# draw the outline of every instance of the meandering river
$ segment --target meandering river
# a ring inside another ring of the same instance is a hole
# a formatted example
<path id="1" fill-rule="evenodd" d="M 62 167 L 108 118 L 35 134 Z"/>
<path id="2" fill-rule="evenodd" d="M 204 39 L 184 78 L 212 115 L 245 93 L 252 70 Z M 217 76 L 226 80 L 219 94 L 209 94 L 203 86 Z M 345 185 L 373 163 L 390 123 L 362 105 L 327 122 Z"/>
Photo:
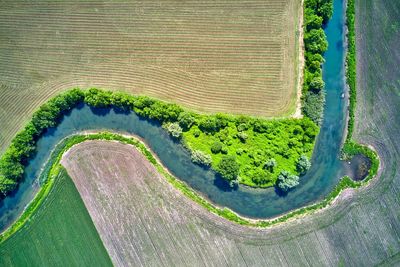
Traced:
<path id="1" fill-rule="evenodd" d="M 33 198 L 39 188 L 38 177 L 52 150 L 60 140 L 70 135 L 81 131 L 98 129 L 111 130 L 138 135 L 143 138 L 149 147 L 155 152 L 162 162 L 175 176 L 184 181 L 217 205 L 227 207 L 244 216 L 256 218 L 270 218 L 287 212 L 291 210 L 320 200 L 330 192 L 344 174 L 343 162 L 339 161 L 339 155 L 345 127 L 347 100 L 341 98 L 342 93 L 345 92 L 344 71 L 345 6 L 342 0 L 334 0 L 334 13 L 325 30 L 328 38 L 329 47 L 324 57 L 326 61 L 323 67 L 323 78 L 326 84 L 326 101 L 324 121 L 315 148 L 312 161 L 312 167 L 306 176 L 301 177 L 299 186 L 284 196 L 278 194 L 274 188 L 264 189 L 254 189 L 243 186 L 239 186 L 238 190 L 232 190 L 221 180 L 216 179 L 214 172 L 210 170 L 206 170 L 192 163 L 189 154 L 181 145 L 173 141 L 159 125 L 150 122 L 139 118 L 135 113 L 119 113 L 112 109 L 92 109 L 85 104 L 71 111 L 56 128 L 50 130 L 37 142 L 37 154 L 29 163 L 26 169 L 26 176 L 18 191 L 0 202 L 0 231 L 4 230 L 20 215 L 24 208 Z"/>

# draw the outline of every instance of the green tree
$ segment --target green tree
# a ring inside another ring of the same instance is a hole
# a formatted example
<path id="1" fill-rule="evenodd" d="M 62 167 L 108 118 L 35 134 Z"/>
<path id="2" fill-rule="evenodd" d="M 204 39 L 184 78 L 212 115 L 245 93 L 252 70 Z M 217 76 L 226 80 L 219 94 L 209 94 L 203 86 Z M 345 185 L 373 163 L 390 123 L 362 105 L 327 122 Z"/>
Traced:
<path id="1" fill-rule="evenodd" d="M 210 166 L 212 160 L 211 156 L 199 150 L 194 150 L 196 151 L 192 151 L 191 156 L 191 158 L 192 162 L 197 164 L 206 166 Z"/>
<path id="2" fill-rule="evenodd" d="M 316 92 L 318 92 L 324 89 L 325 85 L 325 84 L 322 78 L 320 77 L 314 77 L 310 83 L 310 89 Z"/>
<path id="3" fill-rule="evenodd" d="M 238 176 L 239 172 L 239 165 L 234 156 L 232 156 L 224 155 L 218 164 L 216 170 L 221 176 L 223 178 L 231 182 L 237 181 Z"/>
<path id="4" fill-rule="evenodd" d="M 298 172 L 302 175 L 306 173 L 310 168 L 311 167 L 311 163 L 307 156 L 303 155 L 298 159 L 298 161 L 296 166 L 298 171 Z"/>
<path id="5" fill-rule="evenodd" d="M 299 184 L 299 177 L 288 172 L 284 170 L 279 174 L 277 181 L 277 184 L 280 189 L 284 191 L 287 191 L 295 187 Z"/>
<path id="6" fill-rule="evenodd" d="M 218 141 L 214 142 L 211 146 L 211 152 L 215 154 L 216 154 L 220 152 L 222 148 L 222 144 L 219 142 Z"/>
<path id="7" fill-rule="evenodd" d="M 192 125 L 193 125 L 195 121 L 195 117 L 189 112 L 184 112 L 186 111 L 182 112 L 181 112 L 178 118 L 178 121 L 181 127 L 186 130 L 190 129 Z"/>
<path id="8" fill-rule="evenodd" d="M 272 158 L 267 161 L 266 162 L 264 166 L 264 168 L 270 171 L 271 172 L 273 172 L 275 167 L 277 166 L 277 163 L 275 159 L 273 158 Z"/>
<path id="9" fill-rule="evenodd" d="M 175 138 L 180 138 L 182 134 L 182 129 L 178 123 L 169 123 L 167 127 L 167 131 Z"/>
<path id="10" fill-rule="evenodd" d="M 307 52 L 323 54 L 327 49 L 328 45 L 325 33 L 321 28 L 319 29 L 313 29 L 305 34 L 304 41 L 306 49 Z"/>

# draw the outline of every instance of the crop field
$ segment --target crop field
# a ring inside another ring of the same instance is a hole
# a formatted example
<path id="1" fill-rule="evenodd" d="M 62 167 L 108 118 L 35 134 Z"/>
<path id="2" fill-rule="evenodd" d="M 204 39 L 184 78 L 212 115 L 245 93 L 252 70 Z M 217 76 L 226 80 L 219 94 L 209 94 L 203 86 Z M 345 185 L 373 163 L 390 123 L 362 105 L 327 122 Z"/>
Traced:
<path id="1" fill-rule="evenodd" d="M 47 198 L 34 216 L 24 227 L 14 234 L 11 238 L 0 244 L 0 266 L 83 266 L 111 266 L 110 259 L 102 243 L 90 217 L 72 181 L 68 176 L 64 170 L 56 180 L 55 184 Z"/>
<path id="2" fill-rule="evenodd" d="M 4 151 L 12 137 L 21 127 L 36 107 L 62 90 L 77 86 L 84 88 L 94 86 L 101 88 L 118 89 L 137 94 L 143 94 L 182 104 L 200 111 L 214 112 L 223 111 L 263 116 L 286 116 L 294 113 L 297 92 L 298 31 L 301 8 L 298 0 L 251 0 L 231 1 L 191 0 L 182 2 L 174 0 L 152 1 L 89 1 L 7 1 L 1 1 L 0 14 L 0 124 L 0 153 Z"/>
<path id="3" fill-rule="evenodd" d="M 389 34 L 381 29 L 389 29 L 396 32 L 400 7 L 400 3 L 395 1 L 371 1 L 357 1 L 357 21 L 363 21 L 357 25 L 358 97 L 355 138 L 363 143 L 372 144 L 378 151 L 383 167 L 379 177 L 368 187 L 354 191 L 348 190 L 339 199 L 334 206 L 310 216 L 265 230 L 243 227 L 230 223 L 203 210 L 175 192 L 162 178 L 155 174 L 140 177 L 140 170 L 133 166 L 143 166 L 147 163 L 137 162 L 134 150 L 123 148 L 114 149 L 114 142 L 106 153 L 97 147 L 75 148 L 75 154 L 71 151 L 68 169 L 76 181 L 83 172 L 88 174 L 82 182 L 89 184 L 86 188 L 93 190 L 101 183 L 101 171 L 116 180 L 118 176 L 127 177 L 124 169 L 135 168 L 135 179 L 141 178 L 140 187 L 132 187 L 132 201 L 128 202 L 131 208 L 114 215 L 124 218 L 134 217 L 125 228 L 135 232 L 130 236 L 142 237 L 131 239 L 132 247 L 141 252 L 136 260 L 143 264 L 151 260 L 154 265 L 173 264 L 211 265 L 225 266 L 229 265 L 318 266 L 369 266 L 379 264 L 391 266 L 398 264 L 400 257 L 400 172 L 398 163 L 400 159 L 400 142 L 398 133 L 400 132 L 400 100 L 399 85 L 400 69 L 396 67 L 400 57 L 396 48 L 399 42 L 399 34 Z M 96 194 L 82 194 L 85 203 L 96 202 L 88 196 L 98 198 L 103 197 L 98 190 Z M 104 202 L 103 206 L 96 210 L 89 208 L 90 213 L 102 214 L 111 203 Z M 107 166 L 103 162 L 115 157 L 120 158 L 120 167 L 111 164 Z M 78 164 L 72 157 L 79 158 L 79 149 L 88 157 Z M 156 251 L 156 259 L 149 257 Z M 111 145 L 102 144 L 103 149 Z M 131 181 L 124 178 L 125 182 Z"/>

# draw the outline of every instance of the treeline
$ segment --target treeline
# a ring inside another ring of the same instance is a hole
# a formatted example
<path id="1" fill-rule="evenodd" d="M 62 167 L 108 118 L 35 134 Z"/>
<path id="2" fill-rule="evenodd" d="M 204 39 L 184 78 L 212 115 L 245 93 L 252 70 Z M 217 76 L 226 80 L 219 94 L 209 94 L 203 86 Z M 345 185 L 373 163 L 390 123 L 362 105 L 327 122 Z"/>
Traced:
<path id="1" fill-rule="evenodd" d="M 347 5 L 346 16 L 348 32 L 347 36 L 348 42 L 348 49 L 346 59 L 346 73 L 347 83 L 349 87 L 350 94 L 349 105 L 349 111 L 348 130 L 346 139 L 347 141 L 351 140 L 354 127 L 355 116 L 356 98 L 356 54 L 355 31 L 355 0 L 347 0 Z"/>
<path id="2" fill-rule="evenodd" d="M 243 132 L 251 127 L 252 131 L 262 134 L 267 134 L 271 129 L 271 122 L 243 116 L 235 117 L 222 114 L 210 115 L 203 115 L 187 111 L 175 104 L 170 104 L 144 96 L 132 96 L 124 93 L 107 91 L 92 88 L 85 91 L 74 89 L 58 95 L 40 107 L 33 115 L 31 120 L 22 131 L 17 134 L 0 160 L 0 195 L 5 196 L 15 189 L 24 176 L 24 169 L 29 160 L 35 153 L 37 140 L 45 133 L 46 129 L 56 126 L 66 112 L 81 103 L 85 103 L 91 106 L 100 108 L 111 107 L 128 111 L 132 110 L 140 116 L 149 119 L 158 121 L 164 125 L 174 138 L 180 138 L 183 131 L 188 132 L 195 124 L 197 129 L 192 135 L 206 134 L 211 137 L 216 136 L 222 141 L 227 133 L 222 131 L 231 123 L 239 131 L 238 138 L 245 144 L 247 135 Z M 312 145 L 318 130 L 315 125 L 299 119 L 299 132 L 308 132 L 310 137 L 306 137 L 306 142 Z M 237 176 L 237 171 L 230 172 L 234 175 L 224 175 L 229 172 L 224 166 L 236 168 L 233 163 L 234 155 L 229 161 L 220 162 L 215 169 L 225 178 L 231 180 L 233 176 Z M 193 161 L 207 165 L 211 165 L 210 156 L 205 153 L 202 154 L 198 152 L 193 154 Z M 217 152 L 223 152 L 224 148 L 220 147 Z"/>
<path id="3" fill-rule="evenodd" d="M 5 196 L 14 190 L 23 177 L 25 165 L 28 163 L 28 159 L 34 155 L 36 148 L 36 143 L 39 137 L 50 127 L 55 127 L 63 114 L 74 107 L 84 99 L 84 93 L 80 90 L 74 89 L 59 95 L 52 99 L 42 106 L 34 113 L 30 122 L 26 125 L 24 129 L 15 136 L 10 145 L 0 160 L 0 195 Z"/>
<path id="4" fill-rule="evenodd" d="M 324 25 L 328 22 L 332 15 L 333 11 L 333 0 L 305 0 L 304 5 L 304 34 L 305 56 L 304 82 L 303 87 L 303 113 L 317 124 L 320 125 L 323 117 L 323 110 L 325 102 L 325 97 L 324 90 L 325 84 L 322 78 L 322 65 L 324 61 L 323 54 L 327 50 L 328 46 L 327 38 L 323 29 Z"/>

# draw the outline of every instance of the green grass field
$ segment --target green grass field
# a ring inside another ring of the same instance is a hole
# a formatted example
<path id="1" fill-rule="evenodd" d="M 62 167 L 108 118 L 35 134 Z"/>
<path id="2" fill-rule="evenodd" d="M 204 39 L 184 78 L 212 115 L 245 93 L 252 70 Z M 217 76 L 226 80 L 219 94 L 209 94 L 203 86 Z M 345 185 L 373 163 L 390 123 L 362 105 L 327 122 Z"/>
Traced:
<path id="1" fill-rule="evenodd" d="M 0 245 L 0 266 L 112 266 L 111 261 L 104 247 L 100 238 L 75 186 L 64 169 L 58 178 L 57 177 L 53 188 L 48 197 L 31 220 L 20 230 L 10 238 Z"/>

